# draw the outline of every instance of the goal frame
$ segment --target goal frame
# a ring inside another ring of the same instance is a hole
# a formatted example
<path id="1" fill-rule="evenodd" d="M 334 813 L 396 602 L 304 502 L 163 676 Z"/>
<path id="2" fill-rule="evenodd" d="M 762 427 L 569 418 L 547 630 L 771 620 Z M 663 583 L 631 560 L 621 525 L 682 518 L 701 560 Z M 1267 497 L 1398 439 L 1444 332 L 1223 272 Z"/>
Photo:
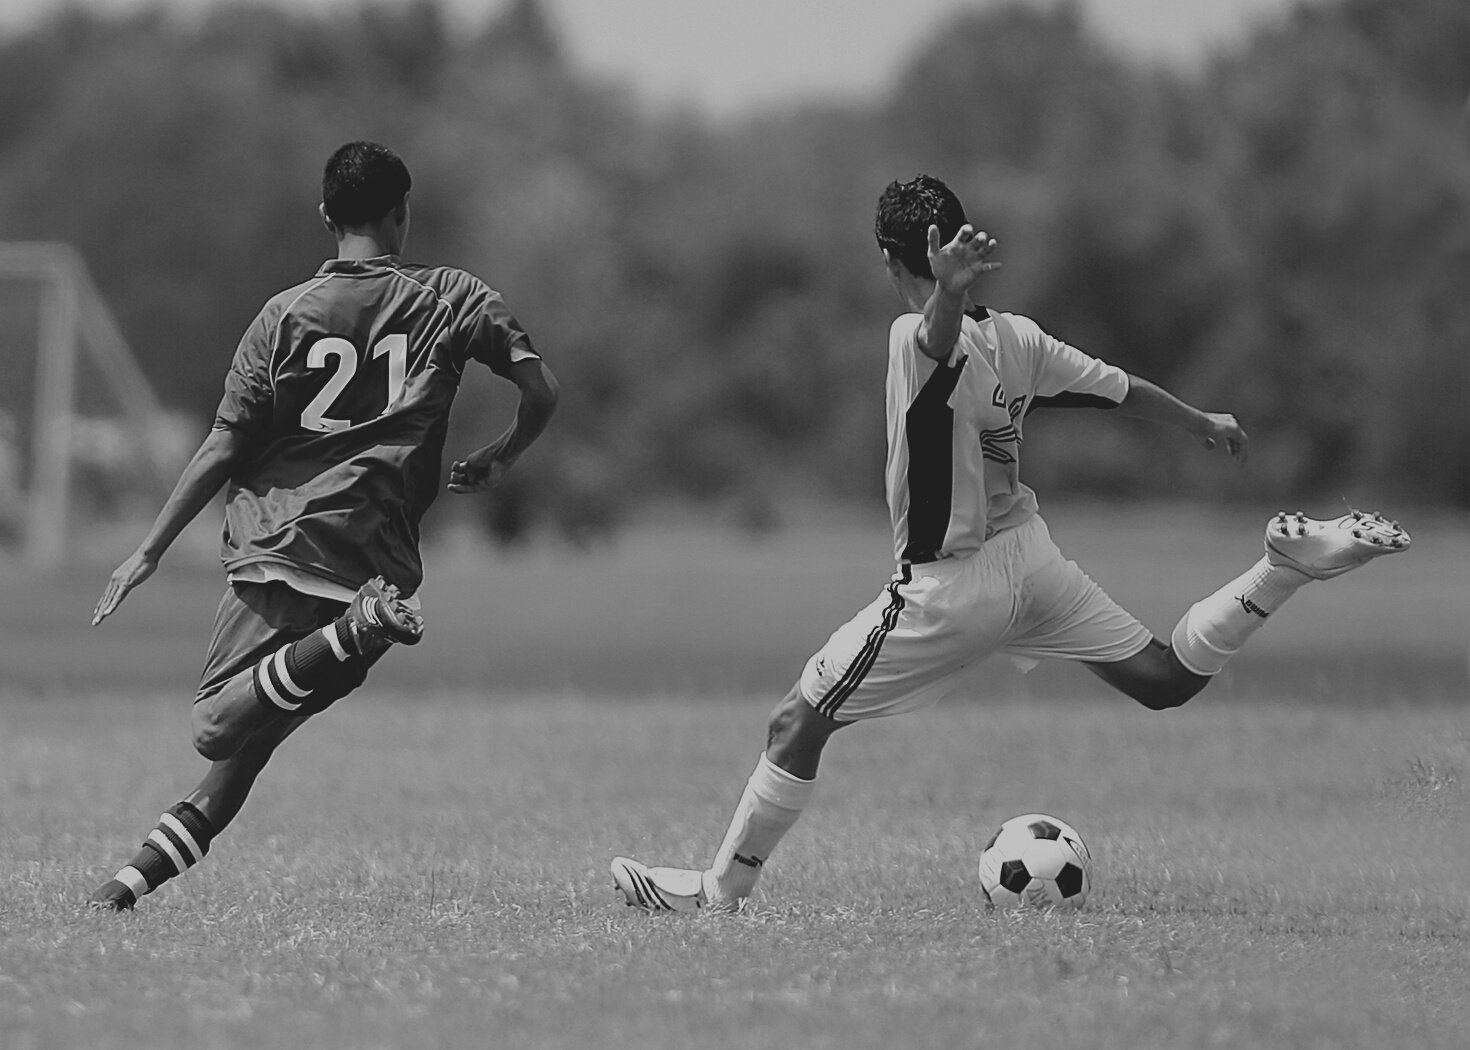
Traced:
<path id="1" fill-rule="evenodd" d="M 54 568 L 65 559 L 70 521 L 75 435 L 79 415 L 76 409 L 78 363 L 84 353 L 95 364 L 149 473 L 166 488 L 168 480 L 155 439 L 155 423 L 164 417 L 161 404 L 90 275 L 81 254 L 70 244 L 50 242 L 0 242 L 0 280 L 37 282 L 40 286 L 38 305 L 37 353 L 23 548 L 24 561 L 34 568 Z"/>

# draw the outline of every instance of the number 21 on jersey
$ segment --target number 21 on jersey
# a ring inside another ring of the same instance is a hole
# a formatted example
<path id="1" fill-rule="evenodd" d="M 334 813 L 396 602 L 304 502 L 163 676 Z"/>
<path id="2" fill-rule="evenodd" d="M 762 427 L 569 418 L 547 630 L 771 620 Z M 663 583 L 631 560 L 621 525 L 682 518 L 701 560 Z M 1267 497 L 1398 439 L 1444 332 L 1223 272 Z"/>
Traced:
<path id="1" fill-rule="evenodd" d="M 327 382 L 301 413 L 301 425 L 304 429 L 325 433 L 340 431 L 352 425 L 352 421 L 327 415 L 357 374 L 359 362 L 357 348 L 347 339 L 337 336 L 327 336 L 316 341 L 309 350 L 305 364 L 312 370 L 332 369 Z M 408 348 L 408 335 L 401 333 L 384 335 L 372 348 L 368 358 L 375 360 L 387 356 L 388 392 L 384 412 L 398 400 L 406 381 Z"/>

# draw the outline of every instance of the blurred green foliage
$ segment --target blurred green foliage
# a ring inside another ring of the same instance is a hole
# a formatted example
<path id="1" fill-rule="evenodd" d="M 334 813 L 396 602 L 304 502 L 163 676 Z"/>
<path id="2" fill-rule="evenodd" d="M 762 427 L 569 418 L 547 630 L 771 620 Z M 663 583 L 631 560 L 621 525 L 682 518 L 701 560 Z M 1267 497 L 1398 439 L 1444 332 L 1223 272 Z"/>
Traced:
<path id="1" fill-rule="evenodd" d="M 486 521 L 507 538 L 547 521 L 588 542 L 643 505 L 692 499 L 767 528 L 791 501 L 880 499 L 885 331 L 897 308 L 871 237 L 872 206 L 887 181 L 927 170 L 949 181 L 1003 248 L 988 303 L 1031 315 L 1057 336 L 1170 387 L 1202 407 L 1235 412 L 1255 439 L 1252 466 L 1241 472 L 1173 437 L 1090 412 L 1036 416 L 1028 430 L 1027 480 L 1047 494 L 1201 497 L 1298 504 L 1321 498 L 1470 505 L 1470 126 L 1470 6 L 1462 0 L 1327 0 L 1305 6 L 1193 75 L 1143 68 L 1108 50 L 1071 3 L 996 6 L 957 15 L 912 57 L 886 99 L 874 104 L 799 105 L 724 125 L 641 107 L 627 90 L 574 67 L 536 0 L 516 0 L 483 32 L 462 33 L 432 0 L 301 13 L 234 2 L 187 19 L 156 11 L 117 17 L 73 10 L 0 45 L 0 239 L 68 240 L 80 248 L 164 398 L 207 416 L 239 334 L 268 295 L 307 276 L 332 247 L 314 217 L 322 161 L 340 142 L 366 136 L 395 146 L 415 173 L 413 257 L 468 267 L 503 291 L 564 383 L 562 413 Z M 503 423 L 513 390 L 467 383 L 452 448 L 482 440 Z"/>

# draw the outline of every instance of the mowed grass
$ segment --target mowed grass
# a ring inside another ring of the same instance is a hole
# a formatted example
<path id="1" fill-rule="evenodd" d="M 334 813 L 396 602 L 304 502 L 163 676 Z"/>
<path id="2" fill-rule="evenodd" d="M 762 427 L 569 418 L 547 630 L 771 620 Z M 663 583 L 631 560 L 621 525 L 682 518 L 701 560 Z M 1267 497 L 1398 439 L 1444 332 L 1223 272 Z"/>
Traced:
<path id="1" fill-rule="evenodd" d="M 1469 1042 L 1470 842 L 1464 834 L 1470 750 L 1463 710 L 1450 706 L 1345 711 L 1290 695 L 1271 705 L 1200 699 L 1181 711 L 1153 715 L 1079 681 L 1074 696 L 983 704 L 957 700 L 917 715 L 847 730 L 833 741 L 815 803 L 775 856 L 753 907 L 741 916 L 647 916 L 615 902 L 606 863 L 622 851 L 656 862 L 693 864 L 709 857 L 762 743 L 767 698 L 604 700 L 589 696 L 449 694 L 414 698 L 369 691 L 341 703 L 282 749 L 241 817 L 199 867 L 124 916 L 89 915 L 79 903 L 197 777 L 178 701 L 151 697 L 32 700 L 12 695 L 0 710 L 0 1043 L 7 1047 L 941 1047 L 1462 1047 Z M 1098 858 L 1093 897 L 1077 915 L 988 912 L 973 873 L 980 846 L 1001 818 L 1033 809 L 1054 812 L 1078 826 Z"/>
<path id="2" fill-rule="evenodd" d="M 1181 711 L 1150 715 L 1074 667 L 1046 666 L 1022 678 L 1002 658 L 982 664 L 939 709 L 845 731 L 834 740 L 812 809 L 775 856 L 753 908 L 741 917 L 647 917 L 615 903 L 606 864 L 617 852 L 681 866 L 706 862 L 764 742 L 764 717 L 815 645 L 878 590 L 891 568 L 882 521 L 864 520 L 756 539 L 685 527 L 638 531 L 610 550 L 578 555 L 549 545 L 501 554 L 448 544 L 431 550 L 424 594 L 429 638 L 380 663 L 369 686 L 293 737 L 204 864 L 124 917 L 92 916 L 80 905 L 93 886 L 129 858 L 162 809 L 191 789 L 204 768 L 188 744 L 187 709 L 221 584 L 217 570 L 179 553 L 101 629 L 84 626 L 109 569 L 137 537 L 110 535 L 88 563 L 48 577 L 0 567 L 0 751 L 0 1047 L 900 1047 L 1458 1047 L 1470 1045 L 1466 917 L 1470 912 L 1470 746 L 1465 655 L 1470 617 L 1470 532 L 1450 521 L 1409 517 L 1413 551 L 1298 594 L 1208 691 Z M 1261 516 L 1066 508 L 1047 514 L 1060 546 L 1157 632 L 1259 555 Z M 1080 915 L 996 914 L 986 910 L 973 872 L 981 845 L 1002 818 L 1037 808 L 1075 822 L 1099 858 L 1094 897 Z"/>

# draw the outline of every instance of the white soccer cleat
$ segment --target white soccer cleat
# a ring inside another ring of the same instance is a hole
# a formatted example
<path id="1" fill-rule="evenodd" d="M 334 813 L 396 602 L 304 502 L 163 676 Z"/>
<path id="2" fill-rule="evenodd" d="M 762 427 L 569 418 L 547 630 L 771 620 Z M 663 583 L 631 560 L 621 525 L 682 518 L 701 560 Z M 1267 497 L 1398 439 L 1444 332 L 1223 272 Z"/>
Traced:
<path id="1" fill-rule="evenodd" d="M 1353 510 L 1337 519 L 1324 521 L 1309 518 L 1300 512 L 1294 514 L 1280 513 L 1268 523 L 1265 540 L 1266 555 L 1271 564 L 1290 567 L 1318 580 L 1331 578 L 1352 570 L 1377 557 L 1408 549 L 1411 541 L 1406 531 L 1380 514 Z"/>
<path id="2" fill-rule="evenodd" d="M 630 858 L 618 857 L 611 862 L 611 871 L 616 885 L 627 905 L 651 912 L 694 912 L 704 910 L 715 912 L 733 912 L 739 909 L 739 901 L 710 897 L 705 888 L 705 871 L 664 867 L 650 868 Z"/>

